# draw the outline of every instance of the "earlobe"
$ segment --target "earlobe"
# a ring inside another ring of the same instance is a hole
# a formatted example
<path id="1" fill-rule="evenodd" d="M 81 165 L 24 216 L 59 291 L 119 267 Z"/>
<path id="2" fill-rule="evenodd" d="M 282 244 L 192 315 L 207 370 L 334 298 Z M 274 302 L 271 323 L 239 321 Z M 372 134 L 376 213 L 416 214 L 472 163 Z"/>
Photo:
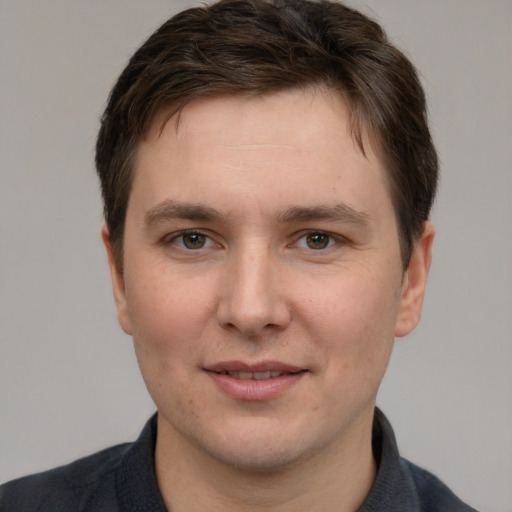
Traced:
<path id="1" fill-rule="evenodd" d="M 124 275 L 119 268 L 114 255 L 113 244 L 108 231 L 108 229 L 105 225 L 102 227 L 101 234 L 102 238 L 107 254 L 108 262 L 111 278 L 114 297 L 118 320 L 121 327 L 127 334 L 132 334 L 131 323 L 127 305 L 125 289 Z"/>
<path id="2" fill-rule="evenodd" d="M 400 307 L 395 328 L 395 336 L 399 337 L 407 335 L 416 327 L 420 320 L 427 280 L 430 268 L 432 257 L 432 246 L 434 238 L 434 227 L 428 220 L 424 225 L 423 233 L 414 245 L 410 262 L 407 270 L 405 274 L 401 295 Z"/>

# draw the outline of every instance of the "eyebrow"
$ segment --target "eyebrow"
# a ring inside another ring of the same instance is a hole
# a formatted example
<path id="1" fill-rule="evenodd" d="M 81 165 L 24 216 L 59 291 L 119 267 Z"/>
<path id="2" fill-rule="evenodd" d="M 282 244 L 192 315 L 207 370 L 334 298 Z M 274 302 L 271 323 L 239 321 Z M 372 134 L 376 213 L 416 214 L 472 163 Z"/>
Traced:
<path id="1" fill-rule="evenodd" d="M 368 214 L 354 209 L 345 203 L 338 203 L 331 205 L 301 206 L 291 206 L 283 212 L 277 215 L 276 222 L 281 223 L 308 222 L 321 220 L 348 223 L 364 227 L 370 225 L 370 218 Z M 148 226 L 175 219 L 182 219 L 207 222 L 219 222 L 224 221 L 232 215 L 225 215 L 214 208 L 203 204 L 187 203 L 169 199 L 161 202 L 148 210 L 144 217 L 144 223 Z"/>
<path id="2" fill-rule="evenodd" d="M 356 210 L 345 203 L 337 203 L 332 205 L 310 206 L 303 207 L 301 206 L 291 207 L 279 216 L 278 220 L 286 222 L 314 221 L 321 220 L 340 222 L 358 225 L 365 226 L 370 224 L 370 218 L 367 213 Z"/>
<path id="3" fill-rule="evenodd" d="M 221 220 L 224 216 L 215 209 L 205 205 L 199 204 L 184 203 L 172 200 L 165 200 L 146 211 L 144 218 L 144 222 L 147 226 L 151 226 L 167 220 L 178 219 L 184 219 L 198 221 L 212 222 Z"/>

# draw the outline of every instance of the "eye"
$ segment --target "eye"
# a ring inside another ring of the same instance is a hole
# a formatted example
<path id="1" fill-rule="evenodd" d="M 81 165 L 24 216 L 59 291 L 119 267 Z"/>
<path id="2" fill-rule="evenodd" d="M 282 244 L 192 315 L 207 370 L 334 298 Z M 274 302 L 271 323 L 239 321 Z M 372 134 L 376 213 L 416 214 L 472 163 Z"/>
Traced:
<path id="1" fill-rule="evenodd" d="M 296 244 L 301 248 L 305 248 L 315 250 L 321 250 L 326 249 L 337 243 L 333 236 L 328 234 L 324 232 L 311 232 L 301 237 Z"/>
<path id="2" fill-rule="evenodd" d="M 189 249 L 201 249 L 206 245 L 207 241 L 207 237 L 199 233 L 186 233 L 180 236 L 183 246 Z"/>
<path id="3" fill-rule="evenodd" d="M 187 231 L 176 234 L 165 243 L 168 245 L 174 245 L 182 249 L 189 250 L 198 250 L 208 248 L 214 245 L 214 243 L 210 237 L 200 232 L 194 231 Z"/>

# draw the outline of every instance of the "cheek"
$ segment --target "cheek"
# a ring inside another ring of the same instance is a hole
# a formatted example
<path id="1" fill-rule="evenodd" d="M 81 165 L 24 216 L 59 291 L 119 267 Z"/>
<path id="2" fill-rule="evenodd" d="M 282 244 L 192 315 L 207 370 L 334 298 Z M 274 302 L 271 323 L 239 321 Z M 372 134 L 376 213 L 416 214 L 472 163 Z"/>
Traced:
<path id="1" fill-rule="evenodd" d="M 198 304 L 198 299 L 188 288 L 170 284 L 168 280 L 160 279 L 153 281 L 149 279 L 142 286 L 127 288 L 127 295 L 133 329 L 134 348 L 139 366 L 147 388 L 158 409 L 179 411 L 191 409 L 191 404 L 186 402 L 193 398 L 190 392 L 190 372 L 198 364 L 198 354 L 202 352 L 201 345 L 202 334 L 205 328 L 204 305 Z"/>
<path id="2" fill-rule="evenodd" d="M 392 283 L 371 279 L 352 278 L 340 281 L 309 295 L 302 303 L 301 316 L 307 327 L 314 335 L 319 352 L 323 354 L 326 363 L 338 372 L 344 372 L 348 375 L 381 374 L 387 365 L 394 340 L 394 333 L 399 304 L 399 295 Z"/>
<path id="3" fill-rule="evenodd" d="M 192 358 L 197 351 L 199 341 L 208 319 L 211 305 L 207 304 L 207 293 L 198 294 L 195 284 L 174 279 L 162 272 L 157 272 L 155 276 L 141 276 L 135 282 L 128 280 L 126 292 L 128 308 L 133 329 L 133 337 L 138 360 L 143 372 L 150 373 L 164 374 L 170 371 L 179 372 L 180 368 L 179 361 Z"/>
<path id="4" fill-rule="evenodd" d="M 185 336 L 196 328 L 198 321 L 210 307 L 207 303 L 209 295 L 207 291 L 209 285 L 192 276 L 180 275 L 165 266 L 142 262 L 136 265 L 126 281 L 126 296 L 130 317 L 134 325 L 134 331 L 156 342 L 165 342 L 165 338 L 176 335 Z"/>

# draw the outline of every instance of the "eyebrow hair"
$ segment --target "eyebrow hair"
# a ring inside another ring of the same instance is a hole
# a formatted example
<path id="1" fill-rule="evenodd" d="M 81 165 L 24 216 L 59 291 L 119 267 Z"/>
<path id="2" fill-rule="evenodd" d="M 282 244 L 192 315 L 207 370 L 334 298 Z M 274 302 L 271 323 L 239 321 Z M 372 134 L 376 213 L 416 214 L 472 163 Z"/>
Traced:
<path id="1" fill-rule="evenodd" d="M 279 216 L 279 220 L 286 222 L 309 221 L 321 220 L 338 221 L 352 224 L 367 225 L 371 224 L 369 215 L 364 212 L 358 211 L 343 202 L 331 205 L 309 206 L 304 207 L 300 206 L 292 207 Z"/>
<path id="2" fill-rule="evenodd" d="M 150 226 L 166 220 L 175 219 L 183 219 L 201 221 L 218 221 L 224 217 L 215 209 L 205 205 L 197 204 L 184 203 L 173 200 L 165 200 L 146 211 L 144 218 L 144 223 L 148 226 Z"/>
<path id="3" fill-rule="evenodd" d="M 368 214 L 357 210 L 344 203 L 337 203 L 332 205 L 298 206 L 293 206 L 278 214 L 276 219 L 278 223 L 282 222 L 286 223 L 315 221 L 319 220 L 336 221 L 365 226 L 370 225 L 370 218 Z M 148 210 L 144 217 L 144 223 L 149 226 L 168 220 L 181 219 L 210 222 L 226 220 L 226 216 L 214 208 L 203 204 L 187 203 L 169 199 L 161 202 Z"/>

